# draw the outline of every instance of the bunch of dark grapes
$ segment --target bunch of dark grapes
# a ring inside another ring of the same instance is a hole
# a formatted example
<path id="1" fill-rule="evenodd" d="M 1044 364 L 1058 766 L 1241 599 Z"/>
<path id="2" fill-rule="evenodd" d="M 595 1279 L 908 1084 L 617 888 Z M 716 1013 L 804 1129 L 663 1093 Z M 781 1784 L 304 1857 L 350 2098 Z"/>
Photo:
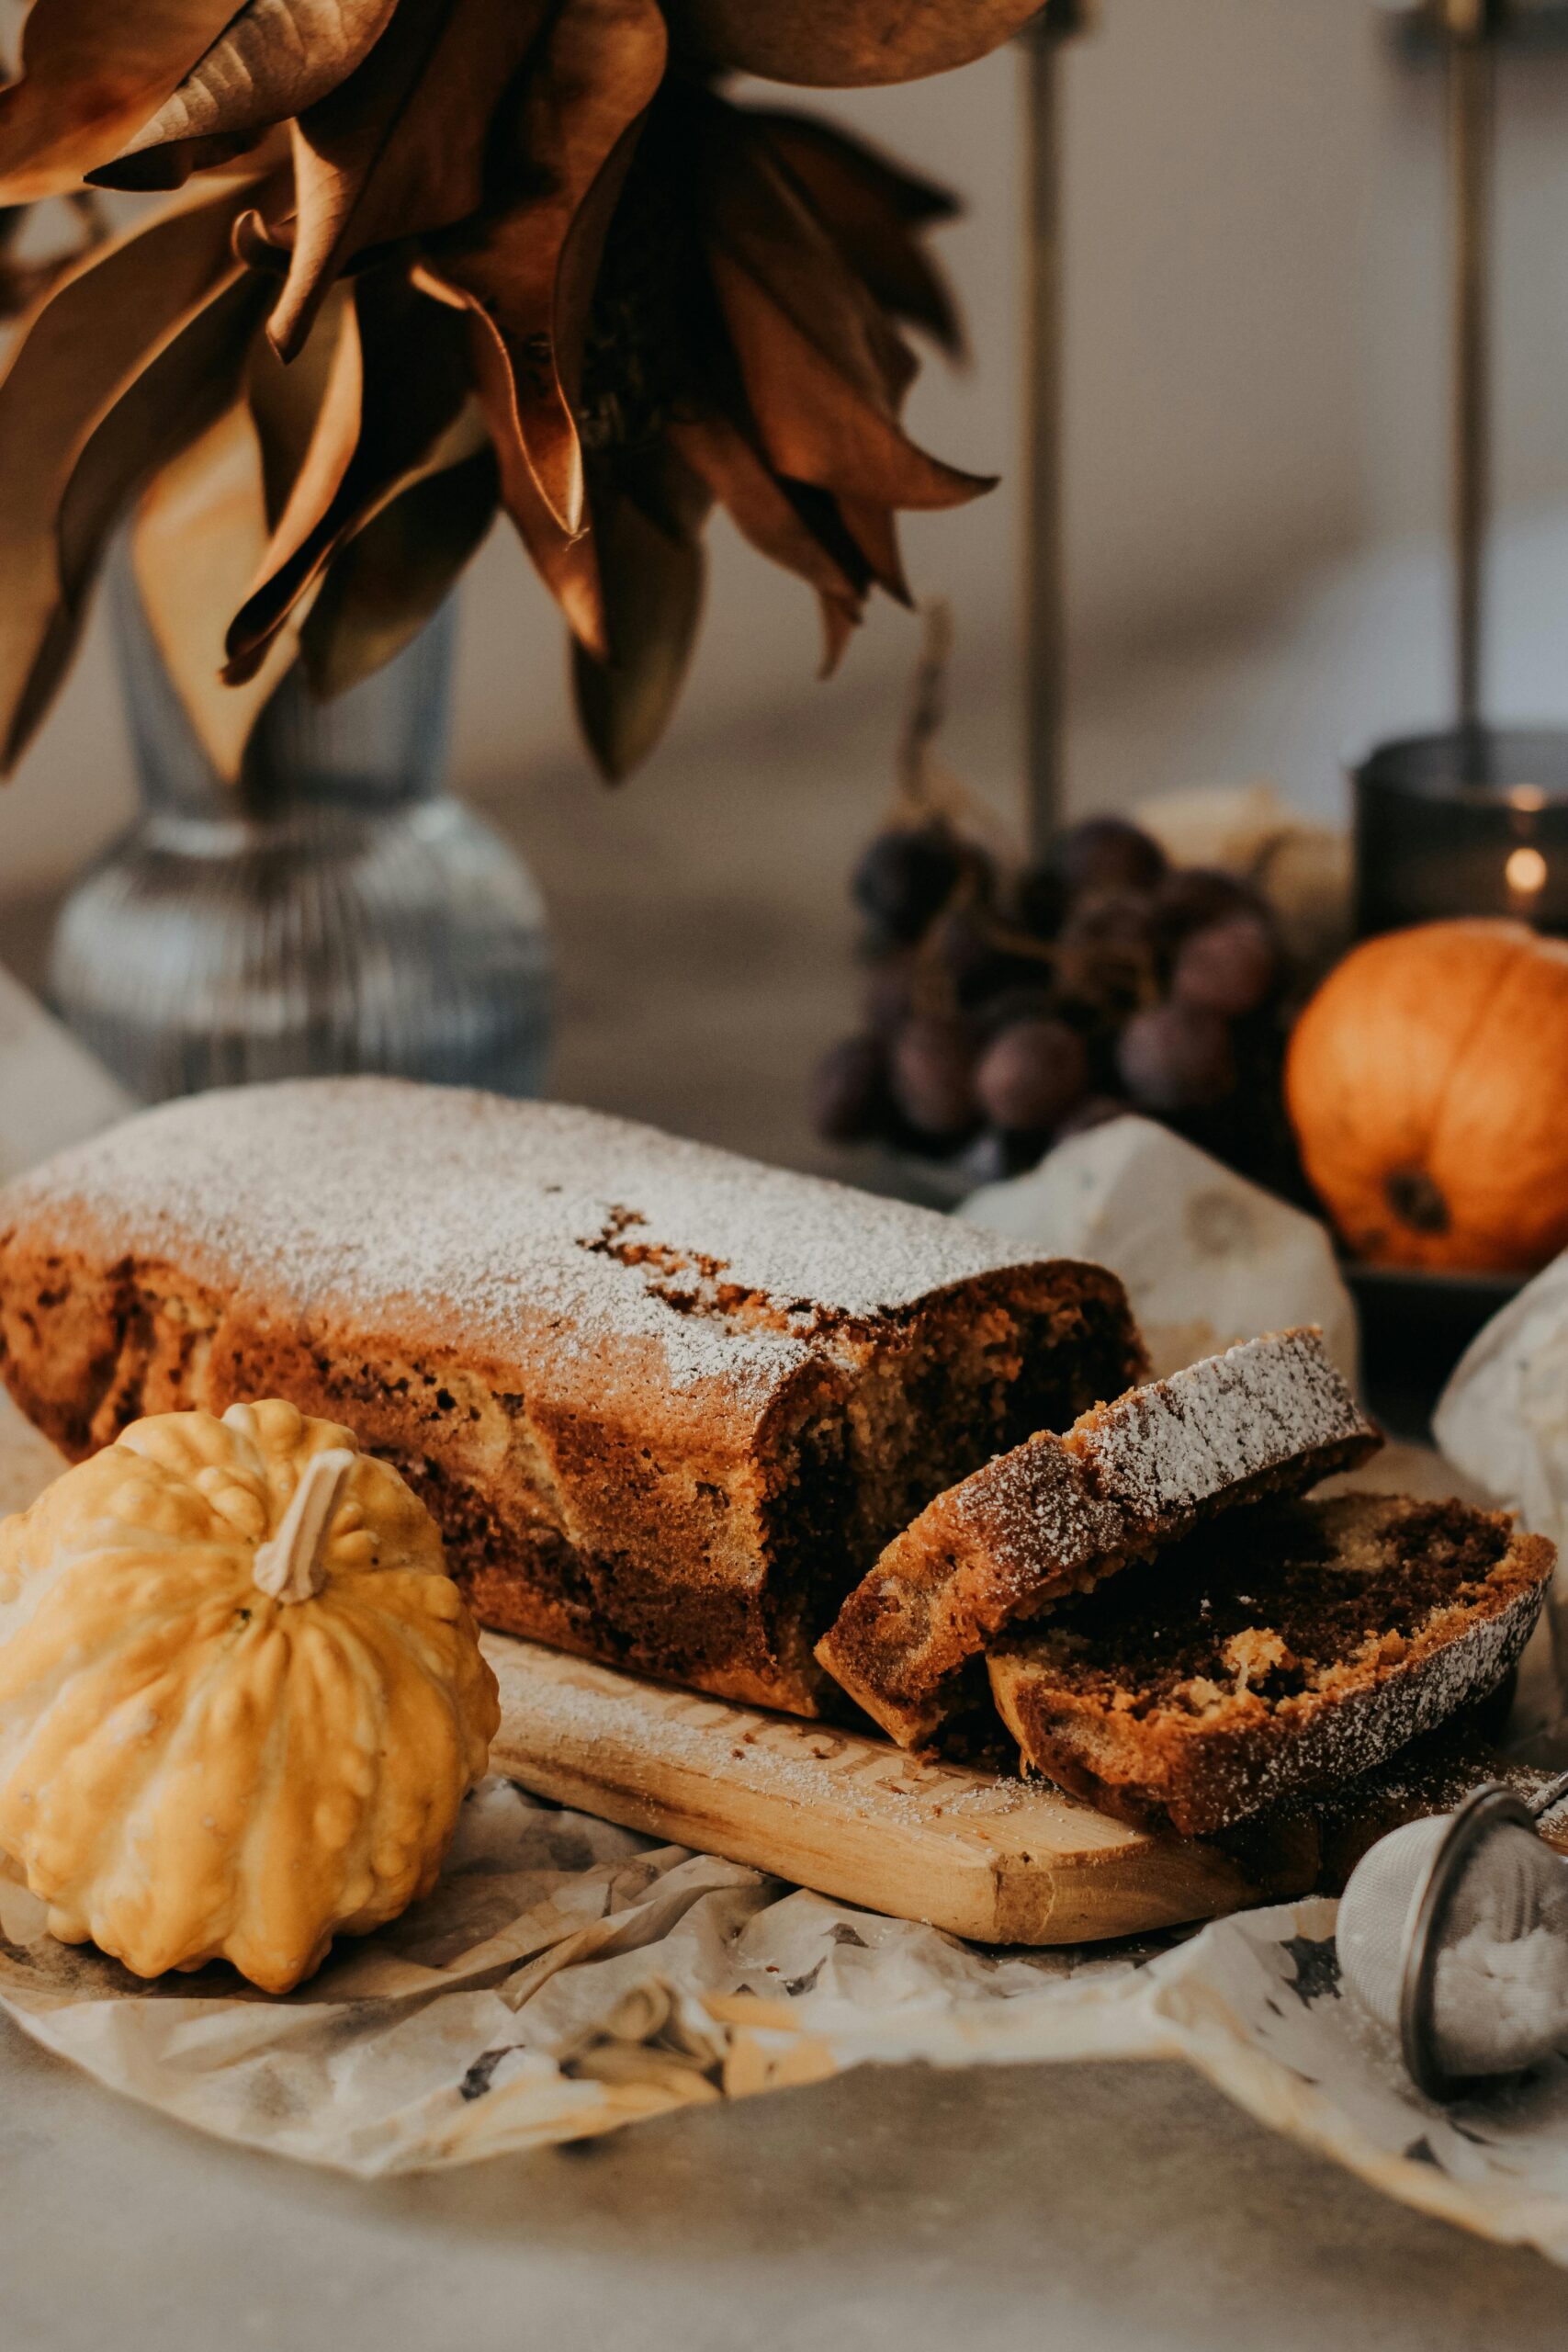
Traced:
<path id="1" fill-rule="evenodd" d="M 851 888 L 863 923 L 863 1025 L 825 1055 L 815 1075 L 812 1110 L 818 1132 L 837 1143 L 873 1141 L 928 1155 L 958 1158 L 977 1178 L 1032 1166 L 1053 1143 L 1130 1109 L 1161 1120 L 1260 1182 L 1294 1193 L 1300 1184 L 1281 1102 L 1280 1071 L 1292 1003 L 1292 971 L 1269 905 L 1244 879 L 1218 870 L 1172 867 L 1157 842 L 1126 820 L 1098 817 L 1064 831 L 1042 865 L 1012 873 L 947 817 L 927 814 L 878 834 L 859 859 Z"/>

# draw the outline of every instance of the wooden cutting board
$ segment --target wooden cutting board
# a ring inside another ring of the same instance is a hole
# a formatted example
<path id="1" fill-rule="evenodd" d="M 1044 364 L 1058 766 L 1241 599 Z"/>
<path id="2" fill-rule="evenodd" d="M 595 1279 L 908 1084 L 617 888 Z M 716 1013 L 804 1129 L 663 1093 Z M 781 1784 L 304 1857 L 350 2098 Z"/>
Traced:
<path id="1" fill-rule="evenodd" d="M 1365 1847 L 1401 1821 L 1453 1805 L 1469 1787 L 1506 1768 L 1475 1726 L 1457 1724 L 1344 1794 L 1323 1819 L 1264 1825 L 1233 1841 L 1237 1850 L 1136 1831 L 1038 1781 L 912 1759 L 890 1742 L 664 1687 L 512 1637 L 485 1634 L 482 1644 L 500 1681 L 502 1718 L 491 1764 L 539 1795 L 673 1843 L 691 1845 L 888 1916 L 920 1919 L 978 1941 L 1047 1946 L 1145 1933 L 1340 1883 Z M 1456 1477 L 1424 1449 L 1393 1447 L 1344 1485 L 1446 1495 Z M 1506 1769 L 1523 1792 L 1546 1777 Z"/>
<path id="2" fill-rule="evenodd" d="M 1145 1835 L 1114 1821 L 1039 1782 L 1003 1779 L 948 1762 L 919 1763 L 887 1742 L 647 1682 L 524 1641 L 486 1634 L 482 1645 L 500 1681 L 502 1718 L 491 1763 L 535 1793 L 645 1833 L 751 1865 L 796 1883 L 890 1916 L 923 1920 L 980 1942 L 1044 1945 L 1111 1939 L 1213 1916 L 1258 1899 L 1259 1889 L 1229 1856 L 1209 1846 Z"/>

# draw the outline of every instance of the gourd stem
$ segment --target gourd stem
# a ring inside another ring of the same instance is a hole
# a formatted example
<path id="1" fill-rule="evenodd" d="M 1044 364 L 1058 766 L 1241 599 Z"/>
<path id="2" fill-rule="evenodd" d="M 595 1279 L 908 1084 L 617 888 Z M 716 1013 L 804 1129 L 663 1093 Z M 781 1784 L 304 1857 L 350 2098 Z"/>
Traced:
<path id="1" fill-rule="evenodd" d="M 299 1602 L 318 1594 L 326 1577 L 321 1556 L 344 1483 L 353 1470 L 356 1456 L 347 1449 L 332 1449 L 314 1456 L 300 1477 L 276 1535 L 256 1549 L 253 1578 L 259 1590 L 284 1602 Z"/>

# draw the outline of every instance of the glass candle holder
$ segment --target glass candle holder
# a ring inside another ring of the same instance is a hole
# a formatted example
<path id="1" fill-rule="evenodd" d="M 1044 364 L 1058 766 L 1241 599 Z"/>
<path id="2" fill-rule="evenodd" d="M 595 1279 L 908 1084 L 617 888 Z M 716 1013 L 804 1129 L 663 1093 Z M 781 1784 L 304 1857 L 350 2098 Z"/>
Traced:
<path id="1" fill-rule="evenodd" d="M 1379 744 L 1350 769 L 1355 810 L 1356 930 L 1362 936 L 1429 921 L 1465 916 L 1512 917 L 1542 931 L 1568 934 L 1568 733 L 1547 728 L 1470 728 L 1396 739 Z"/>

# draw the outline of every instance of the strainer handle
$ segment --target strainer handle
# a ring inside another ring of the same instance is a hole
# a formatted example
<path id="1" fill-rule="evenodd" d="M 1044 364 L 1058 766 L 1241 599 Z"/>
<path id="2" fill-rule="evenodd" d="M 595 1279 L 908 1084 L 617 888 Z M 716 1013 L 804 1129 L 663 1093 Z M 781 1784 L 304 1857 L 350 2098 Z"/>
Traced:
<path id="1" fill-rule="evenodd" d="M 1537 1822 L 1568 1794 L 1568 1770 L 1550 1781 L 1527 1801 L 1529 1813 Z"/>
<path id="2" fill-rule="evenodd" d="M 1471 1850 L 1496 1824 L 1507 1822 L 1533 1830 L 1534 1812 L 1512 1791 L 1495 1781 L 1475 1788 L 1451 1815 L 1407 1922 L 1401 1964 L 1400 2041 L 1406 2069 L 1419 2090 L 1433 2101 L 1445 2102 L 1465 2094 L 1466 2078 L 1450 2075 L 1439 2057 L 1434 2018 L 1437 1963 L 1448 1909 Z"/>

